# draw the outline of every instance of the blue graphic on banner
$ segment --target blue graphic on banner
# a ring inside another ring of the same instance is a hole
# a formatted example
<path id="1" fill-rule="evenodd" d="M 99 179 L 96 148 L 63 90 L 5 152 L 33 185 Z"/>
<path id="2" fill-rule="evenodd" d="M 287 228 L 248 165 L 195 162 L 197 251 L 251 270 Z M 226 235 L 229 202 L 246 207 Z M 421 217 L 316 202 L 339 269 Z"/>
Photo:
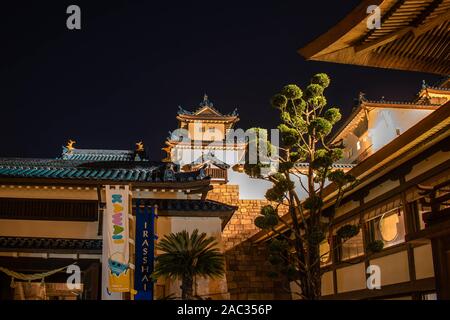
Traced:
<path id="1" fill-rule="evenodd" d="M 135 281 L 134 288 L 138 293 L 134 296 L 135 300 L 153 300 L 153 282 L 151 278 L 151 275 L 154 270 L 154 265 L 155 247 L 154 243 L 155 237 L 155 209 L 153 206 L 149 206 L 144 203 L 143 211 L 140 205 L 141 201 L 137 199 L 136 206 L 136 235 L 135 246 L 136 250 L 135 257 Z"/>

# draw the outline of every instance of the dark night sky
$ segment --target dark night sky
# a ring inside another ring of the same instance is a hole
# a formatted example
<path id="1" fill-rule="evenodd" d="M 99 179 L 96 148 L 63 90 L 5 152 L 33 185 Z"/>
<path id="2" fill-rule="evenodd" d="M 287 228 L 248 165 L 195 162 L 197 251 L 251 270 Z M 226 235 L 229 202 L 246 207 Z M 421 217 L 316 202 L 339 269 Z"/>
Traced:
<path id="1" fill-rule="evenodd" d="M 433 75 L 306 61 L 296 53 L 298 49 L 330 28 L 358 4 L 359 0 L 339 1 L 302 1 L 298 0 L 248 1 L 111 1 L 43 1 L 12 1 L 8 4 L 2 4 L 0 28 L 0 116 L 0 156 L 43 157 L 58 157 L 63 144 L 70 138 L 75 139 L 79 148 L 130 149 L 140 139 L 144 140 L 151 157 L 156 160 L 162 157 L 161 148 L 169 131 L 176 127 L 175 117 L 179 104 L 187 109 L 195 109 L 206 91 L 217 108 L 226 113 L 238 107 L 241 120 L 238 127 L 247 128 L 254 126 L 272 128 L 277 125 L 277 112 L 270 107 L 269 98 L 286 83 L 306 84 L 313 73 L 326 72 L 332 77 L 332 84 L 326 94 L 330 104 L 340 106 L 347 115 L 350 111 L 355 97 L 363 90 L 370 99 L 411 99 L 420 87 L 422 78 L 433 84 L 438 78 Z M 82 12 L 82 31 L 71 31 L 66 28 L 66 7 L 71 4 L 80 5 Z"/>

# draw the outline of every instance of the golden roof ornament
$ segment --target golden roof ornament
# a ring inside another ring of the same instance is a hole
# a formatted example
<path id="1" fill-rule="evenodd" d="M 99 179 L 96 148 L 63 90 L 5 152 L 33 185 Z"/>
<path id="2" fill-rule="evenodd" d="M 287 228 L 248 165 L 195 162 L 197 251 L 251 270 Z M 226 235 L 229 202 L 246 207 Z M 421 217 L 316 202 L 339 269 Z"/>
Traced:
<path id="1" fill-rule="evenodd" d="M 166 152 L 166 157 L 161 161 L 164 162 L 171 162 L 171 148 L 172 147 L 168 146 L 167 147 L 160 149 Z"/>
<path id="2" fill-rule="evenodd" d="M 74 143 L 75 145 L 76 141 L 69 139 L 66 146 L 67 150 L 70 151 L 74 150 L 75 149 L 74 147 Z"/>
<path id="3" fill-rule="evenodd" d="M 135 144 L 136 146 L 136 152 L 144 152 L 144 145 L 142 141 L 140 141 Z"/>

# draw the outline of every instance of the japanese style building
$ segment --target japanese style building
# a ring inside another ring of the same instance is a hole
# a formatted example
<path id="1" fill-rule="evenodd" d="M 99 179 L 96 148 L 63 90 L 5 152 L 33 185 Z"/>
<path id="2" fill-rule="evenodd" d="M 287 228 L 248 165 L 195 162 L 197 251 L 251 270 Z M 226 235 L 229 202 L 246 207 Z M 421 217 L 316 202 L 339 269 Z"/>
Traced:
<path id="1" fill-rule="evenodd" d="M 358 184 L 346 194 L 340 206 L 335 210 L 336 189 L 333 184 L 326 187 L 323 198 L 326 210 L 333 212 L 335 218 L 330 237 L 321 244 L 321 250 L 325 253 L 321 262 L 322 270 L 322 299 L 450 299 L 450 213 L 449 209 L 450 189 L 450 97 L 449 80 L 450 62 L 448 58 L 449 18 L 450 1 L 428 0 L 419 2 L 379 0 L 375 1 L 363 1 L 341 21 L 324 34 L 300 49 L 299 53 L 307 59 L 375 67 L 434 73 L 446 77 L 433 87 L 424 83 L 416 98 L 411 101 L 368 100 L 362 93 L 352 113 L 332 138 L 332 142 L 342 142 L 345 149 L 343 163 L 350 163 L 354 165 L 348 172 L 358 180 Z M 354 237 L 341 245 L 335 231 L 345 224 L 361 225 L 361 231 Z M 367 8 L 371 5 L 378 5 L 381 10 L 381 29 L 367 27 Z M 369 289 L 366 283 L 370 275 L 367 271 L 368 266 L 377 266 L 381 273 L 381 288 Z M 369 245 L 375 241 L 383 241 L 384 247 L 381 252 L 373 253 Z M 261 231 L 251 238 L 255 243 L 266 242 L 269 236 Z M 293 291 L 299 289 L 292 285 Z"/>
<path id="2" fill-rule="evenodd" d="M 168 233 L 195 229 L 215 236 L 220 244 L 222 230 L 234 212 L 235 207 L 211 200 L 205 200 L 211 181 L 202 168 L 189 172 L 179 172 L 172 163 L 148 161 L 141 143 L 136 144 L 136 150 L 94 150 L 74 148 L 73 141 L 63 148 L 62 156 L 56 159 L 0 159 L 0 267 L 7 269 L 6 273 L 0 272 L 0 299 L 126 299 L 129 295 L 108 293 L 106 279 L 108 262 L 104 248 L 106 234 L 105 230 L 106 186 L 125 187 L 130 194 L 130 221 L 136 220 L 136 207 L 157 207 L 156 234 L 161 237 Z M 227 299 L 228 293 L 225 279 L 211 281 L 199 279 L 198 295 Z M 82 287 L 78 290 L 68 290 L 65 284 L 68 276 L 61 268 L 74 263 L 81 268 Z M 172 281 L 161 281 L 155 285 L 155 297 L 160 298 L 172 294 L 179 295 L 179 285 Z M 20 277 L 10 273 L 37 274 L 52 271 L 57 270 L 44 278 L 46 285 L 42 286 L 40 282 L 22 282 Z M 134 257 L 134 241 L 130 241 L 130 260 L 132 265 Z M 130 223 L 130 239 L 134 238 L 134 223 Z"/>
<path id="3" fill-rule="evenodd" d="M 145 215 L 157 220 L 149 220 L 159 238 L 171 232 L 199 230 L 215 237 L 226 259 L 226 275 L 219 280 L 196 279 L 195 294 L 203 298 L 222 299 L 293 299 L 292 291 L 300 290 L 283 278 L 271 279 L 267 273 L 271 270 L 266 243 L 273 235 L 257 228 L 253 223 L 263 206 L 270 204 L 263 196 L 272 183 L 248 177 L 242 170 L 247 141 L 233 132 L 239 119 L 236 109 L 230 114 L 221 113 L 205 95 L 199 106 L 186 110 L 180 107 L 177 116 L 178 125 L 165 142 L 166 158 L 161 161 L 150 161 L 141 142 L 132 150 L 105 150 L 77 149 L 73 140 L 64 147 L 61 155 L 54 159 L 0 158 L 0 299 L 130 299 L 134 290 L 148 295 L 150 266 L 137 268 L 140 229 L 138 220 Z M 340 206 L 334 210 L 337 189 L 329 184 L 323 194 L 325 210 L 334 214 L 331 236 L 319 246 L 324 253 L 322 261 L 322 299 L 450 299 L 450 99 L 449 20 L 450 0 L 364 0 L 343 20 L 299 51 L 305 59 L 431 73 L 446 77 L 434 85 L 423 83 L 416 97 L 410 101 L 371 100 L 361 93 L 351 113 L 331 139 L 344 145 L 344 158 L 332 167 L 345 170 L 358 180 L 358 184 L 346 194 Z M 159 278 L 150 297 L 160 299 L 171 295 L 180 296 L 180 282 Z M 340 243 L 335 231 L 345 224 L 361 225 L 361 232 L 344 243 Z M 367 29 L 368 5 L 378 5 L 381 10 L 382 29 Z M 371 265 L 380 267 L 382 288 L 373 290 L 367 288 L 367 268 Z M 66 269 L 71 264 L 81 269 L 81 287 L 68 289 Z M 121 287 L 120 277 L 125 274 L 132 277 L 140 273 L 131 288 Z M 373 241 L 383 241 L 384 249 L 374 254 L 369 249 Z M 308 163 L 299 163 L 292 170 L 308 170 Z M 285 222 L 290 223 L 288 212 L 280 212 Z M 281 223 L 276 228 L 283 233 L 287 227 Z M 124 225 L 129 225 L 129 234 L 123 235 Z M 118 255 L 115 246 L 127 251 Z M 111 283 L 121 289 L 112 292 Z M 153 237 L 143 241 L 153 243 Z M 116 203 L 118 198 L 124 206 Z"/>
<path id="4" fill-rule="evenodd" d="M 448 299 L 450 264 L 448 259 L 450 230 L 448 206 L 450 178 L 450 101 L 450 92 L 447 79 L 437 87 L 424 86 L 420 92 L 417 100 L 411 102 L 371 101 L 361 96 L 358 106 L 331 140 L 335 142 L 343 141 L 344 147 L 343 163 L 355 163 L 354 167 L 348 172 L 360 181 L 357 186 L 346 193 L 339 207 L 334 209 L 335 185 L 329 185 L 324 192 L 325 210 L 334 210 L 334 221 L 330 237 L 320 245 L 324 255 L 322 261 L 322 296 L 326 299 Z M 336 232 L 341 226 L 348 224 L 361 225 L 362 229 L 357 236 L 340 245 Z M 369 275 L 365 272 L 370 264 L 380 267 L 381 277 L 381 290 L 371 290 L 367 288 L 366 281 Z M 375 255 L 369 251 L 369 244 L 378 240 L 384 242 L 384 249 Z M 439 100 L 422 99 L 429 88 L 438 93 Z M 267 234 L 260 232 L 251 239 L 257 243 L 267 241 Z M 284 230 L 281 224 L 279 230 Z"/>
<path id="5" fill-rule="evenodd" d="M 363 0 L 357 7 L 338 23 L 322 35 L 299 50 L 300 54 L 308 60 L 323 61 L 338 63 L 432 73 L 447 76 L 450 72 L 449 46 L 450 0 L 425 0 L 421 1 L 407 0 Z M 381 28 L 372 25 L 369 30 L 368 11 L 369 6 L 379 6 Z"/>
<path id="6" fill-rule="evenodd" d="M 195 111 L 191 112 L 180 107 L 177 115 L 178 129 L 171 133 L 166 142 L 166 147 L 162 149 L 167 152 L 167 156 L 166 160 L 173 162 L 179 165 L 183 171 L 189 171 L 198 169 L 202 165 L 206 164 L 206 172 L 210 175 L 214 182 L 224 183 L 228 182 L 228 177 L 227 172 L 229 168 L 242 160 L 244 156 L 246 145 L 244 141 L 239 140 L 230 140 L 229 134 L 239 120 L 236 108 L 231 114 L 225 115 L 219 112 L 205 94 L 203 100 Z"/>

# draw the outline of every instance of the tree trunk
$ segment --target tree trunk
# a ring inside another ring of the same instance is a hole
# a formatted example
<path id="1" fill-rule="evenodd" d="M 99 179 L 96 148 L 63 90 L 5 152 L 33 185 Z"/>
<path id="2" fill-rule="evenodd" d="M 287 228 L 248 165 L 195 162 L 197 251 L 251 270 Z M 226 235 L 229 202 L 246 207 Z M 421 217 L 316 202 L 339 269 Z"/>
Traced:
<path id="1" fill-rule="evenodd" d="M 191 300 L 193 295 L 193 278 L 189 276 L 186 276 L 182 278 L 181 291 L 182 289 L 182 300 Z"/>
<path id="2" fill-rule="evenodd" d="M 314 265 L 310 268 L 310 281 L 309 300 L 316 300 L 320 299 L 321 295 L 321 284 L 320 259 L 320 255 L 319 246 L 314 245 L 310 245 L 309 250 L 310 248 L 310 261 L 313 261 Z"/>

